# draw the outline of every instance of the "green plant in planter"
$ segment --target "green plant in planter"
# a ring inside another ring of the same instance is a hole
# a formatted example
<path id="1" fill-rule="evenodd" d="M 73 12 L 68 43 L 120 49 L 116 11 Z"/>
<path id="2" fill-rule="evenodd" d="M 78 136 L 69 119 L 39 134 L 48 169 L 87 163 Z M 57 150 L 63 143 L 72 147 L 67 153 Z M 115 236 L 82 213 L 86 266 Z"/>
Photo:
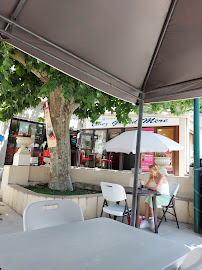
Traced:
<path id="1" fill-rule="evenodd" d="M 168 156 L 164 153 L 156 153 L 156 157 L 166 157 Z"/>

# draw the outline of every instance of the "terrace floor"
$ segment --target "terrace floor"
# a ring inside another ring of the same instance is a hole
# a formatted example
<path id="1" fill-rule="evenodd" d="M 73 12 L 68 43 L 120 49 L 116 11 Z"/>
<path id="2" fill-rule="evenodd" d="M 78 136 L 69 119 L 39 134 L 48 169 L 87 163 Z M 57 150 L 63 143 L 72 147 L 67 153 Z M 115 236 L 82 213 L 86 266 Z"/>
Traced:
<path id="1" fill-rule="evenodd" d="M 178 229 L 175 222 L 171 221 L 163 222 L 165 221 L 163 221 L 159 229 L 159 236 L 182 244 L 187 246 L 191 249 L 193 249 L 197 247 L 202 247 L 202 235 L 194 233 L 193 226 L 188 224 L 180 223 L 180 229 Z M 5 234 L 13 233 L 23 231 L 23 226 L 22 217 L 2 202 L 0 202 L 0 235 Z M 145 229 L 145 231 L 149 231 L 150 233 L 154 233 L 148 229 Z"/>

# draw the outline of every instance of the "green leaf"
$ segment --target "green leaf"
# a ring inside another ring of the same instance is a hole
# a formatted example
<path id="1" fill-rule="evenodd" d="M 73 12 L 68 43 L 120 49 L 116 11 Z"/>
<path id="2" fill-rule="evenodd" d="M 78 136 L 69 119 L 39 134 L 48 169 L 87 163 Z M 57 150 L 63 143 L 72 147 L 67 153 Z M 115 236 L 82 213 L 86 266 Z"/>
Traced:
<path id="1" fill-rule="evenodd" d="M 41 122 L 45 122 L 45 119 L 42 117 L 38 117 L 38 122 L 40 123 Z"/>

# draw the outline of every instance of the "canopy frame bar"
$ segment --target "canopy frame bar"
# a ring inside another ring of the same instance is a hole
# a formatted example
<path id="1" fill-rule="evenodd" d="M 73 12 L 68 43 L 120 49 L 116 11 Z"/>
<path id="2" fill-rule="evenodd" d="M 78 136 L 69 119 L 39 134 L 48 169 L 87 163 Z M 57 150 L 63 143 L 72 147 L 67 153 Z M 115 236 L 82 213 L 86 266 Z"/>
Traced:
<path id="1" fill-rule="evenodd" d="M 96 66 L 83 59 L 68 51 L 52 42 L 36 34 L 22 26 L 17 23 L 16 22 L 11 20 L 0 14 L 0 19 L 1 19 L 12 25 L 16 25 L 15 26 L 31 35 L 43 42 L 44 42 L 49 45 L 71 57 L 77 60 L 95 70 L 102 73 L 103 74 L 126 86 L 138 92 L 139 93 L 141 93 L 141 90 L 136 88 L 133 86 L 120 79 L 109 73 L 105 71 L 104 71 Z M 1 29 L 0 31 L 2 31 Z"/>
<path id="2" fill-rule="evenodd" d="M 202 88 L 202 86 L 197 88 L 181 91 L 178 91 L 173 94 L 173 93 L 162 95 L 161 95 L 159 99 L 156 95 L 156 97 L 149 98 L 148 97 L 147 102 L 153 101 L 151 100 L 156 100 L 161 99 L 165 97 L 177 96 L 179 94 L 184 94 L 194 91 L 201 90 Z"/>
<path id="3" fill-rule="evenodd" d="M 173 13 L 177 2 L 179 0 L 172 0 L 171 4 L 169 9 L 164 23 L 158 40 L 157 43 L 156 47 L 149 65 L 145 78 L 143 82 L 143 84 L 141 88 L 143 92 L 144 92 L 148 81 L 153 68 L 155 62 L 159 52 L 160 48 L 165 36 L 167 29 L 168 26 Z"/>
<path id="4" fill-rule="evenodd" d="M 24 44 L 34 49 L 39 51 L 40 52 L 45 54 L 50 57 L 51 57 L 56 60 L 73 68 L 78 71 L 83 73 L 96 80 L 99 81 L 104 84 L 113 88 L 117 89 L 117 90 L 126 94 L 129 95 L 134 98 L 139 99 L 139 97 L 134 94 L 131 94 L 131 93 L 124 90 L 116 86 L 112 85 L 112 84 L 100 79 L 93 75 L 75 66 L 56 56 L 52 55 L 52 54 L 45 51 L 23 40 L 22 40 L 19 38 L 10 33 L 0 29 L 0 32 L 7 36 L 16 40 L 23 43 Z"/>
<path id="5" fill-rule="evenodd" d="M 183 86 L 183 84 L 186 88 L 186 86 L 188 87 L 191 85 L 189 84 L 202 82 L 202 77 L 200 77 L 195 79 L 184 81 L 185 82 L 181 82 L 173 84 L 172 84 L 165 86 L 161 87 L 146 91 L 145 93 L 148 94 L 158 92 L 164 90 L 166 90 L 172 88 L 176 86 Z"/>
<path id="6" fill-rule="evenodd" d="M 27 0 L 20 0 L 15 9 L 12 15 L 11 16 L 11 20 L 16 20 L 17 18 L 17 17 L 21 11 L 23 7 Z M 9 31 L 9 29 L 11 33 L 13 30 L 13 25 L 9 25 L 11 24 L 9 22 L 5 28 L 5 31 Z"/>

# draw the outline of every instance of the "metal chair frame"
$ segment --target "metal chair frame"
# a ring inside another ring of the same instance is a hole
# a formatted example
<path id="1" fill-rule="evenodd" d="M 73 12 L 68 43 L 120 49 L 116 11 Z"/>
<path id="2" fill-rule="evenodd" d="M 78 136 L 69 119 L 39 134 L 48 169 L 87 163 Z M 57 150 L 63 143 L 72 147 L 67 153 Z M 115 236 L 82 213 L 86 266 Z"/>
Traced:
<path id="1" fill-rule="evenodd" d="M 131 222 L 130 217 L 130 215 L 131 211 L 128 206 L 127 201 L 126 199 L 125 202 L 125 206 L 122 218 L 122 224 L 124 221 L 124 219 L 126 215 L 128 219 L 128 223 L 130 226 L 130 220 Z M 101 217 L 102 217 L 103 211 L 104 206 L 108 206 L 107 200 L 105 198 L 104 200 L 101 213 L 100 216 Z M 116 220 L 117 216 L 114 216 L 114 220 Z M 110 214 L 109 213 L 109 217 L 112 218 Z M 115 202 L 118 204 L 121 202 Z"/>
<path id="2" fill-rule="evenodd" d="M 163 215 L 159 222 L 158 227 L 158 229 L 164 217 L 165 221 L 167 221 L 166 217 L 166 213 L 168 213 L 175 217 L 178 229 L 179 229 L 179 225 L 176 213 L 174 202 L 173 200 L 174 200 L 175 195 L 173 195 L 170 200 L 169 204 L 166 206 L 162 206 Z M 173 209 L 173 212 L 175 213 L 171 213 L 170 211 L 167 210 L 169 209 Z"/>

